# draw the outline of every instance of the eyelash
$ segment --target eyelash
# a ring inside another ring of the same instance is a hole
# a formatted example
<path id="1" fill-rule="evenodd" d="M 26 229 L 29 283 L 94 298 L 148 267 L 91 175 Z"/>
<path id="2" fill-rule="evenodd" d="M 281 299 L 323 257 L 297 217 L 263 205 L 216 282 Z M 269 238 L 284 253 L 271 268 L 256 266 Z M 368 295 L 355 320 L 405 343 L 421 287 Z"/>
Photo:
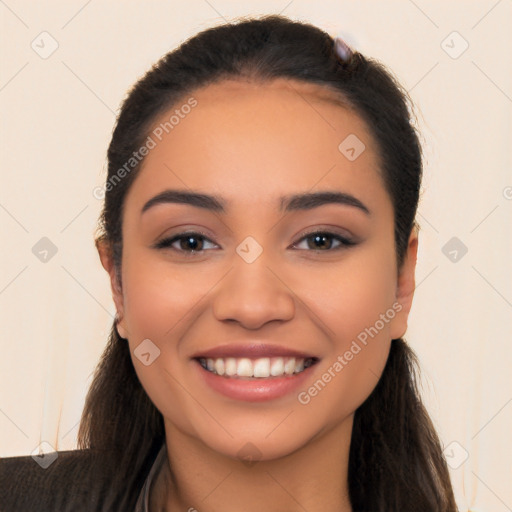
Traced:
<path id="1" fill-rule="evenodd" d="M 192 250 L 187 251 L 171 247 L 174 243 L 183 239 L 192 238 L 204 239 L 210 242 L 212 241 L 203 233 L 199 232 L 184 232 L 171 237 L 166 238 L 159 241 L 153 246 L 156 249 L 166 249 L 168 248 L 174 251 L 185 254 L 189 257 L 191 257 L 205 251 L 204 249 L 197 251 Z M 299 240 L 293 245 L 296 245 L 306 239 L 316 235 L 326 235 L 340 242 L 339 246 L 334 248 L 325 250 L 321 249 L 315 251 L 319 253 L 324 252 L 331 252 L 357 245 L 357 243 L 352 240 L 332 232 L 319 230 L 301 234 Z M 310 252 L 316 250 L 312 249 L 305 249 Z"/>

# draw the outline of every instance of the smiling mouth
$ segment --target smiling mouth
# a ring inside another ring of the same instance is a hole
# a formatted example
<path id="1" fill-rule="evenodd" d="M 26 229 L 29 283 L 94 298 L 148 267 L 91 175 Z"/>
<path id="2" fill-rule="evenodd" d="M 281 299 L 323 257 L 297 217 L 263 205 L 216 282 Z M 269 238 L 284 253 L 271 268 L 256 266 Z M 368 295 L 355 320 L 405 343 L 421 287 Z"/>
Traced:
<path id="1" fill-rule="evenodd" d="M 247 358 L 236 358 L 232 357 L 220 358 L 208 358 L 200 357 L 195 359 L 204 369 L 214 374 L 228 378 L 253 379 L 258 379 L 290 376 L 302 373 L 306 369 L 317 363 L 319 359 L 315 357 L 310 358 L 288 357 L 264 357 L 255 359 Z"/>

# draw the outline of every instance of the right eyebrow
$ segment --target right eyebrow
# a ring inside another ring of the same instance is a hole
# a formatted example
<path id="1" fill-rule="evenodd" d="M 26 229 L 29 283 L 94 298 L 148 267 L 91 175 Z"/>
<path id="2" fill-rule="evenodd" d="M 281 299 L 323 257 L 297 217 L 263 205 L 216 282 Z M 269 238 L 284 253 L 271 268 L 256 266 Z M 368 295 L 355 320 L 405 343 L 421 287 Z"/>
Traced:
<path id="1" fill-rule="evenodd" d="M 186 204 L 216 212 L 225 213 L 225 201 L 219 197 L 198 192 L 192 192 L 168 189 L 160 193 L 153 197 L 145 203 L 141 211 L 141 214 L 157 204 L 173 203 L 182 204 Z"/>

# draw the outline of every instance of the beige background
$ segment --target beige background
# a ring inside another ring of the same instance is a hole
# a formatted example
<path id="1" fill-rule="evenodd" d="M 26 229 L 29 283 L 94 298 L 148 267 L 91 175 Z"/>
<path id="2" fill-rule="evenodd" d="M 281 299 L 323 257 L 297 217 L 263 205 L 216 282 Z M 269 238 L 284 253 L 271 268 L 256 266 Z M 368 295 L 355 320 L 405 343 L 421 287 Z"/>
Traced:
<path id="1" fill-rule="evenodd" d="M 511 269 L 512 237 L 511 109 L 512 105 L 511 34 L 512 6 L 510 0 L 459 2 L 404 0 L 389 2 L 256 0 L 127 1 L 4 1 L 0 2 L 1 34 L 0 104 L 1 154 L 0 222 L 2 227 L 0 290 L 1 332 L 0 385 L 0 456 L 32 453 L 43 440 L 57 450 L 74 449 L 79 418 L 93 370 L 102 352 L 114 312 L 108 282 L 94 249 L 93 236 L 101 204 L 91 192 L 104 181 L 105 156 L 117 109 L 128 88 L 163 54 L 200 30 L 244 14 L 280 13 L 317 24 L 333 35 L 342 34 L 355 48 L 388 64 L 410 93 L 417 106 L 425 147 L 425 176 L 419 218 L 421 229 L 416 293 L 407 338 L 419 356 L 423 368 L 425 400 L 443 441 L 461 511 L 512 511 L 512 374 L 512 273 Z M 58 250 L 43 263 L 31 250 L 42 237 L 48 237 Z M 453 263 L 441 249 L 454 236 L 469 249 Z M 39 56 L 50 49 L 54 39 L 59 48 L 46 59 Z"/>

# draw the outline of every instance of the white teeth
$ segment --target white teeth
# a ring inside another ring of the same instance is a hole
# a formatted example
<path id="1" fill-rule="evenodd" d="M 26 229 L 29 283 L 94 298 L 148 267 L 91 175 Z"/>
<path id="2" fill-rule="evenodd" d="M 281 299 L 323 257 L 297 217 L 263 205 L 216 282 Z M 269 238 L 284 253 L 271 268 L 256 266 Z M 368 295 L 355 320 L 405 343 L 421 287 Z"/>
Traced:
<path id="1" fill-rule="evenodd" d="M 283 358 L 272 358 L 272 361 L 270 367 L 270 375 L 274 376 L 278 376 L 283 375 L 284 371 L 284 362 Z"/>
<path id="2" fill-rule="evenodd" d="M 290 375 L 295 371 L 295 358 L 290 358 L 285 362 L 284 366 L 284 370 L 285 374 Z"/>
<path id="3" fill-rule="evenodd" d="M 313 359 L 309 359 L 289 357 L 265 357 L 252 360 L 248 358 L 237 358 L 229 357 L 227 358 L 201 358 L 199 361 L 204 368 L 211 372 L 222 376 L 231 377 L 261 378 L 276 377 L 300 373 L 310 366 L 314 363 Z"/>
<path id="4" fill-rule="evenodd" d="M 253 375 L 253 366 L 251 360 L 247 358 L 242 358 L 238 360 L 237 373 L 238 376 L 247 377 L 252 377 Z"/>
<path id="5" fill-rule="evenodd" d="M 256 360 L 253 365 L 253 376 L 256 377 L 269 377 L 270 373 L 270 358 L 263 358 Z"/>
<path id="6" fill-rule="evenodd" d="M 224 369 L 224 360 L 222 359 L 216 359 L 215 362 L 215 369 L 216 373 L 220 375 L 224 375 L 225 370 Z"/>
<path id="7" fill-rule="evenodd" d="M 237 362 L 235 358 L 226 358 L 225 363 L 225 374 L 229 376 L 234 376 L 237 372 Z"/>

